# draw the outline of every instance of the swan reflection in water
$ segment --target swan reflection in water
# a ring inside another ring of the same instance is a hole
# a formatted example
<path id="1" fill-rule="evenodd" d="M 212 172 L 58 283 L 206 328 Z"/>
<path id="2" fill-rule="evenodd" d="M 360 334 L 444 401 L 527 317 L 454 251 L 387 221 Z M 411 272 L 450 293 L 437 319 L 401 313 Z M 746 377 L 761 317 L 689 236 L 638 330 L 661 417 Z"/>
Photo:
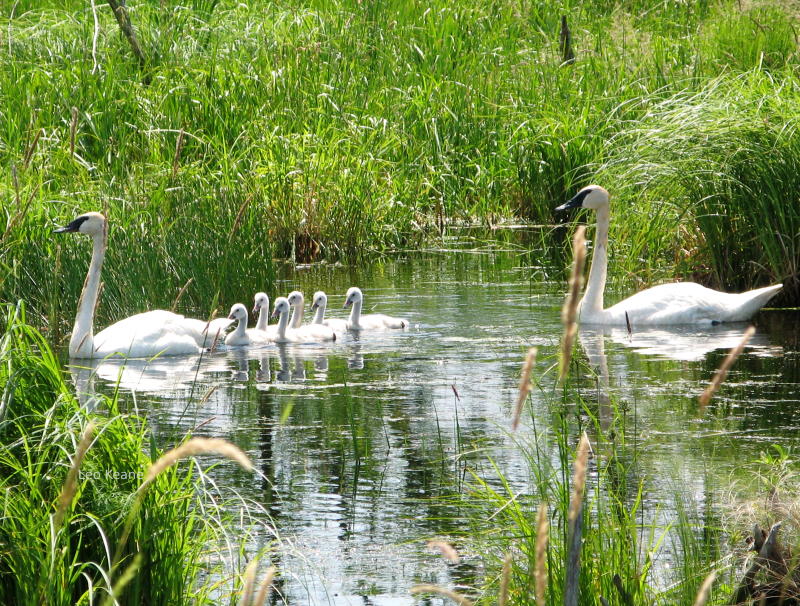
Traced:
<path id="1" fill-rule="evenodd" d="M 683 326 L 643 328 L 631 333 L 625 328 L 606 326 L 580 327 L 578 334 L 578 339 L 592 369 L 597 373 L 599 416 L 601 427 L 607 430 L 612 418 L 610 404 L 610 374 L 608 360 L 605 350 L 606 339 L 623 346 L 646 358 L 694 362 L 703 360 L 712 351 L 728 351 L 740 343 L 747 326 L 746 322 L 707 327 Z M 747 348 L 751 355 L 773 356 L 782 354 L 782 347 L 771 344 L 767 333 L 758 332 L 748 341 Z M 626 369 L 616 368 L 616 374 L 625 374 Z"/>

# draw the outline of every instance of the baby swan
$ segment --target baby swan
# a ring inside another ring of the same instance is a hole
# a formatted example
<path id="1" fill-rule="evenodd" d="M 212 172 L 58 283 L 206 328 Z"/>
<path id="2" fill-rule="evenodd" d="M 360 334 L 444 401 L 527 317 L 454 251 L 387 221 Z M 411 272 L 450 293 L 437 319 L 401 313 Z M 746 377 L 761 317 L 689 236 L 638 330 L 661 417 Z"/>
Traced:
<path id="1" fill-rule="evenodd" d="M 363 301 L 363 295 L 361 291 L 358 287 L 351 287 L 347 293 L 344 305 L 345 308 L 352 305 L 352 309 L 347 324 L 347 328 L 354 331 L 367 330 L 399 329 L 408 327 L 408 322 L 404 319 L 389 316 L 382 314 L 372 314 L 362 315 L 361 312 Z"/>
<path id="2" fill-rule="evenodd" d="M 606 281 L 609 220 L 609 193 L 599 185 L 589 185 L 581 190 L 569 201 L 554 210 L 559 211 L 575 208 L 586 208 L 596 211 L 597 223 L 592 263 L 584 296 L 580 303 L 580 321 L 585 324 L 614 325 L 626 326 L 626 313 L 631 325 L 717 324 L 723 322 L 746 321 L 764 305 L 782 288 L 781 284 L 774 285 L 737 294 L 720 292 L 695 283 L 683 282 L 663 284 L 639 292 L 607 309 L 604 309 L 604 290 Z"/>
<path id="3" fill-rule="evenodd" d="M 247 307 L 240 303 L 232 305 L 228 319 L 238 321 L 236 328 L 225 337 L 225 344 L 228 346 L 260 345 L 268 343 L 272 340 L 271 336 L 265 331 L 253 329 L 247 329 L 248 317 Z"/>
<path id="4" fill-rule="evenodd" d="M 295 329 L 300 328 L 304 315 L 304 296 L 302 292 L 298 291 L 292 291 L 287 297 L 287 299 L 292 308 L 292 314 L 289 323 L 289 327 Z"/>
<path id="5" fill-rule="evenodd" d="M 334 341 L 337 337 L 332 329 L 323 325 L 307 325 L 297 329 L 289 328 L 289 317 L 290 305 L 287 297 L 278 297 L 275 301 L 272 317 L 279 317 L 277 328 L 277 333 L 273 340 L 277 343 L 308 343 L 324 341 Z"/>
<path id="6" fill-rule="evenodd" d="M 327 295 L 322 291 L 316 291 L 313 296 L 311 310 L 316 312 L 313 320 L 313 324 L 319 324 L 327 326 L 338 332 L 343 332 L 347 330 L 347 320 L 339 318 L 324 319 L 327 305 Z"/>
<path id="7" fill-rule="evenodd" d="M 265 331 L 271 335 L 277 334 L 277 325 L 268 325 L 268 320 L 270 312 L 269 305 L 269 298 L 267 294 L 263 292 L 258 292 L 254 297 L 254 306 L 251 312 L 258 317 L 255 330 Z"/>
<path id="8" fill-rule="evenodd" d="M 147 358 L 158 355 L 179 355 L 200 353 L 202 347 L 208 346 L 231 323 L 223 318 L 209 322 L 189 318 L 164 310 L 155 310 L 134 315 L 119 321 L 94 336 L 93 327 L 94 315 L 100 288 L 100 276 L 106 250 L 108 222 L 101 213 L 89 212 L 81 215 L 65 226 L 54 230 L 55 233 L 80 233 L 90 236 L 94 242 L 91 260 L 79 303 L 69 345 L 69 356 L 73 358 L 103 358 L 110 355 L 119 354 L 133 358 Z"/>

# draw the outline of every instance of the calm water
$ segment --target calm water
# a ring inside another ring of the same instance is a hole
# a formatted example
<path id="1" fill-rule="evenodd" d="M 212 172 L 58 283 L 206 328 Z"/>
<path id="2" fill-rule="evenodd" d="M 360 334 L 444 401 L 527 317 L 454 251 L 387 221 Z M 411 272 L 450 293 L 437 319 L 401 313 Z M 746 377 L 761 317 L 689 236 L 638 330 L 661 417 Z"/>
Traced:
<path id="1" fill-rule="evenodd" d="M 490 456 L 517 489 L 524 492 L 528 482 L 526 466 L 507 433 L 524 353 L 533 345 L 540 347 L 536 373 L 545 391 L 552 385 L 552 365 L 561 329 L 559 316 L 564 286 L 561 268 L 538 265 L 530 254 L 487 247 L 477 251 L 454 250 L 420 253 L 359 268 L 322 265 L 284 268 L 274 297 L 298 288 L 309 298 L 316 289 L 328 292 L 329 314 L 341 316 L 345 290 L 356 283 L 365 292 L 365 309 L 409 318 L 412 329 L 350 336 L 330 346 L 293 346 L 221 351 L 202 357 L 97 365 L 91 387 L 85 371 L 74 371 L 81 388 L 112 392 L 118 381 L 125 400 L 147 415 L 160 441 L 168 443 L 196 427 L 195 435 L 224 436 L 251 455 L 261 473 L 257 479 L 221 465 L 214 476 L 264 507 L 279 538 L 274 557 L 283 574 L 283 599 L 292 604 L 410 604 L 409 586 L 421 582 L 472 584 L 482 575 L 479 554 L 466 552 L 465 563 L 453 568 L 425 547 L 425 540 L 463 532 L 458 510 L 446 499 L 472 471 L 491 478 Z M 751 482 L 749 465 L 772 443 L 791 444 L 799 424 L 798 314 L 765 312 L 757 318 L 758 332 L 711 407 L 701 419 L 695 400 L 730 347 L 739 341 L 744 325 L 704 331 L 580 331 L 580 356 L 598 370 L 579 379 L 581 389 L 603 425 L 611 415 L 606 404 L 609 393 L 628 408 L 628 440 L 638 445 L 648 507 L 667 518 L 676 485 L 696 496 L 695 508 L 702 510 L 724 500 L 731 477 Z M 547 400 L 534 391 L 532 411 L 543 427 L 553 415 Z M 253 293 L 243 293 L 227 302 L 251 303 Z M 531 433 L 531 419 L 521 433 Z"/>

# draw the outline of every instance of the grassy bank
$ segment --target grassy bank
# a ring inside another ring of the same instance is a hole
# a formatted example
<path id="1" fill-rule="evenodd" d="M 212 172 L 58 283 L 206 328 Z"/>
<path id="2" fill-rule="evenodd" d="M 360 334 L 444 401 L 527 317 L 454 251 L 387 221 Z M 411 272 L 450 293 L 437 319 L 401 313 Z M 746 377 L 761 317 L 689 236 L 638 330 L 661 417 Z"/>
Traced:
<path id="1" fill-rule="evenodd" d="M 57 332 L 67 327 L 82 278 L 84 251 L 77 242 L 53 242 L 49 227 L 84 210 L 106 208 L 113 224 L 102 317 L 151 306 L 168 307 L 190 277 L 182 309 L 221 310 L 216 301 L 269 286 L 273 257 L 334 258 L 418 243 L 452 221 L 494 222 L 520 217 L 551 223 L 553 207 L 588 181 L 602 181 L 615 195 L 616 276 L 638 273 L 643 258 L 652 269 L 648 280 L 679 273 L 731 288 L 789 278 L 789 300 L 796 300 L 798 208 L 792 201 L 799 145 L 793 127 L 799 113 L 792 19 L 777 8 L 741 7 L 736 2 L 494 2 L 485 4 L 382 2 L 243 3 L 196 0 L 182 4 L 145 0 L 128 3 L 145 61 L 138 63 L 105 2 L 23 0 L 0 7 L 0 185 L 6 229 L 0 241 L 0 300 L 28 299 L 35 322 Z M 569 16 L 576 62 L 562 66 L 558 35 L 561 14 Z"/>
<path id="2" fill-rule="evenodd" d="M 238 604 L 239 584 L 230 566 L 239 567 L 240 549 L 247 537 L 234 535 L 231 515 L 239 522 L 249 517 L 247 506 L 220 498 L 217 486 L 208 483 L 196 459 L 151 475 L 153 462 L 166 463 L 142 417 L 118 412 L 116 401 L 94 395 L 84 395 L 82 404 L 64 380 L 61 368 L 42 336 L 25 323 L 22 308 L 3 308 L 0 345 L 0 500 L 0 603 L 30 605 L 119 604 Z M 233 456 L 217 445 L 217 453 Z"/>

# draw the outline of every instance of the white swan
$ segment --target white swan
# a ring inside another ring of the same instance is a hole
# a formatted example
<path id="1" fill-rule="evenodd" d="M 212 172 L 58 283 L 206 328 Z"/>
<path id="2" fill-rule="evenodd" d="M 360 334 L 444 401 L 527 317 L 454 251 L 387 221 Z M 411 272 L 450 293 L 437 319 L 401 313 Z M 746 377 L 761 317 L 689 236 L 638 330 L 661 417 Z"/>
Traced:
<path id="1" fill-rule="evenodd" d="M 325 315 L 327 304 L 327 295 L 322 291 L 316 291 L 313 296 L 311 310 L 316 312 L 313 320 L 313 324 L 319 324 L 327 326 L 338 332 L 343 332 L 347 330 L 347 320 L 339 318 L 335 318 L 325 319 Z"/>
<path id="2" fill-rule="evenodd" d="M 632 326 L 641 325 L 711 324 L 747 320 L 783 287 L 779 284 L 745 292 L 740 294 L 726 293 L 710 289 L 695 283 L 685 282 L 662 284 L 637 293 L 607 309 L 603 308 L 603 298 L 606 279 L 609 220 L 609 193 L 598 185 L 590 185 L 580 190 L 571 200 L 555 209 L 559 211 L 574 208 L 586 208 L 594 210 L 598 217 L 592 263 L 585 293 L 580 305 L 580 321 L 585 324 L 616 325 L 626 326 L 626 314 Z"/>
<path id="3" fill-rule="evenodd" d="M 323 325 L 307 325 L 296 329 L 288 327 L 290 306 L 288 299 L 284 297 L 278 297 L 275 301 L 274 306 L 273 317 L 279 316 L 277 328 L 277 333 L 274 339 L 275 343 L 308 343 L 324 341 L 333 341 L 337 338 L 335 332 L 330 328 Z"/>
<path id="4" fill-rule="evenodd" d="M 225 344 L 229 346 L 246 345 L 257 345 L 269 343 L 273 340 L 274 335 L 271 335 L 266 331 L 254 329 L 247 329 L 248 319 L 248 314 L 247 309 L 242 303 L 237 303 L 232 306 L 228 317 L 229 319 L 238 321 L 236 328 L 225 337 Z"/>
<path id="5" fill-rule="evenodd" d="M 301 326 L 304 315 L 304 295 L 299 291 L 292 291 L 287 297 L 287 299 L 292 308 L 292 314 L 288 327 L 296 329 Z"/>
<path id="6" fill-rule="evenodd" d="M 267 294 L 263 292 L 258 292 L 254 297 L 254 304 L 252 312 L 255 316 L 257 314 L 258 318 L 255 330 L 264 331 L 271 335 L 277 334 L 277 325 L 268 325 L 268 320 L 270 312 L 269 305 L 269 298 Z"/>
<path id="7" fill-rule="evenodd" d="M 356 331 L 363 330 L 380 330 L 389 328 L 394 329 L 405 328 L 409 325 L 406 320 L 382 314 L 374 314 L 362 315 L 361 312 L 363 301 L 363 295 L 361 291 L 358 287 L 352 287 L 347 291 L 344 307 L 352 306 L 352 308 L 347 325 L 347 329 Z"/>
<path id="8" fill-rule="evenodd" d="M 73 358 L 103 358 L 113 354 L 120 354 L 133 358 L 145 358 L 157 355 L 172 355 L 195 354 L 214 340 L 231 322 L 226 319 L 219 319 L 208 322 L 188 318 L 165 310 L 155 310 L 131 316 L 108 327 L 96 335 L 93 334 L 94 312 L 100 288 L 100 276 L 106 248 L 107 222 L 102 213 L 90 212 L 78 217 L 66 226 L 56 229 L 54 233 L 82 233 L 91 236 L 93 240 L 92 258 L 82 292 L 69 345 L 69 355 Z"/>

